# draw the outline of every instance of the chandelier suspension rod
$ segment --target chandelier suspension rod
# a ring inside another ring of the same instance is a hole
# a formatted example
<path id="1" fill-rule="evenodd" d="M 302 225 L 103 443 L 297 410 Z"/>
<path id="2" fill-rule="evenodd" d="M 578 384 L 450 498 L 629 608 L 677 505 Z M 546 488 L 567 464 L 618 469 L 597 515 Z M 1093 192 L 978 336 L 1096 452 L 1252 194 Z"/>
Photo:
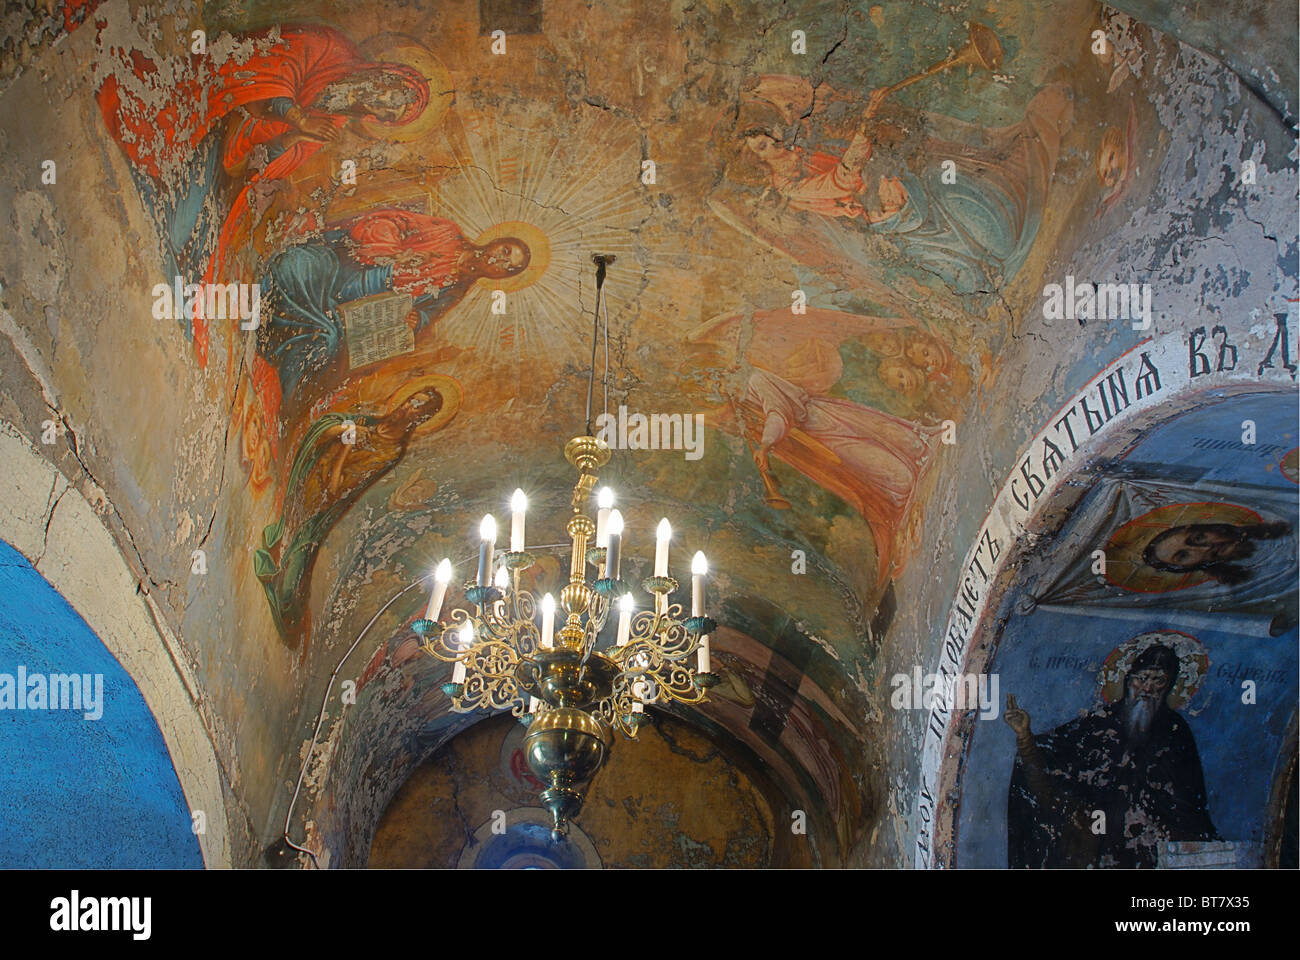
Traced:
<path id="1" fill-rule="evenodd" d="M 600 330 L 601 307 L 603 296 L 603 288 L 608 264 L 613 263 L 617 258 L 611 254 L 593 254 L 592 261 L 597 265 L 596 276 L 596 301 L 593 313 L 593 335 L 586 406 L 586 436 L 593 436 L 591 415 L 595 362 Z M 605 314 L 606 320 L 605 338 L 606 346 L 606 365 L 603 381 L 607 414 L 608 366 L 608 323 L 606 310 Z"/>

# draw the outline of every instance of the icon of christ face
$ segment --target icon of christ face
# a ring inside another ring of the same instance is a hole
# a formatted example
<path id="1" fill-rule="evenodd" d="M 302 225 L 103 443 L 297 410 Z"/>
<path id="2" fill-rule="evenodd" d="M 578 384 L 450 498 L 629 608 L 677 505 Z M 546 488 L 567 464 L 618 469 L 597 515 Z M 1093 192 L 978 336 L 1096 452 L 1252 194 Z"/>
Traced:
<path id="1" fill-rule="evenodd" d="M 1167 565 L 1186 570 L 1194 569 L 1203 564 L 1217 562 L 1237 557 L 1242 551 L 1244 543 L 1236 527 L 1220 524 L 1197 524 L 1168 530 L 1152 544 L 1154 557 Z"/>
<path id="2" fill-rule="evenodd" d="M 530 252 L 524 241 L 511 237 L 503 237 L 490 242 L 480 249 L 477 258 L 479 275 L 495 279 L 503 279 L 517 275 L 525 269 L 530 261 Z"/>
<path id="3" fill-rule="evenodd" d="M 1223 523 L 1197 523 L 1171 527 L 1152 538 L 1143 551 L 1143 561 L 1153 569 L 1179 573 L 1203 571 L 1222 583 L 1235 584 L 1250 580 L 1251 572 L 1231 563 L 1249 558 L 1255 554 L 1257 541 L 1276 539 L 1290 531 L 1286 524 L 1267 524 L 1239 525 Z"/>

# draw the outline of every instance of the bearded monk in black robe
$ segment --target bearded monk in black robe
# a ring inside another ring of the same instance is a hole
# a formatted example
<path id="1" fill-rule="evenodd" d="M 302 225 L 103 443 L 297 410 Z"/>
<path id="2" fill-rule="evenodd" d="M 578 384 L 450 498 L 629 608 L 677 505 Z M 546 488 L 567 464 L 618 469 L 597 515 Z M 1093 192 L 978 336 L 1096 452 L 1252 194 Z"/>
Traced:
<path id="1" fill-rule="evenodd" d="M 1029 716 L 1009 696 L 1004 719 L 1017 733 L 1017 756 L 1008 794 L 1008 862 L 1010 867 L 1054 868 L 1059 867 L 1156 867 L 1161 841 L 1200 841 L 1220 839 L 1207 811 L 1203 773 L 1197 748 L 1187 722 L 1165 702 L 1178 672 L 1178 657 L 1172 648 L 1158 643 L 1146 649 L 1135 661 L 1125 678 L 1123 699 L 1096 712 L 1065 723 L 1046 735 L 1033 735 Z"/>

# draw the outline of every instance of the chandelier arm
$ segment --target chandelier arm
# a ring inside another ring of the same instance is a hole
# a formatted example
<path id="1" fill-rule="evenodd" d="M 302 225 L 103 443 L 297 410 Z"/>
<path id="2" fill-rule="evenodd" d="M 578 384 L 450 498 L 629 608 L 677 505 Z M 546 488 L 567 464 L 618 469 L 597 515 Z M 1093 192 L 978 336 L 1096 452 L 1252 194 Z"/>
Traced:
<path id="1" fill-rule="evenodd" d="M 483 640 L 506 642 L 510 639 L 509 626 L 509 621 L 502 617 L 498 617 L 494 611 L 486 614 L 476 620 L 475 636 Z"/>
<path id="2" fill-rule="evenodd" d="M 464 658 L 465 649 L 460 646 L 460 627 L 467 622 L 472 622 L 469 613 L 459 607 L 452 611 L 449 624 L 443 626 L 440 633 L 427 635 L 420 648 L 433 657 L 444 662 L 453 663 Z"/>
<path id="3" fill-rule="evenodd" d="M 517 676 L 522 686 L 527 689 L 530 688 L 534 689 L 539 687 L 540 681 L 538 666 L 536 662 L 530 659 L 526 659 L 521 661 L 517 669 Z"/>
<path id="4" fill-rule="evenodd" d="M 515 603 L 515 618 L 517 622 L 532 623 L 537 611 L 538 606 L 535 596 L 528 590 L 517 590 L 513 592 Z"/>
<path id="5" fill-rule="evenodd" d="M 504 641 L 489 640 L 476 643 L 466 651 L 467 666 L 472 672 L 493 680 L 515 680 L 516 671 L 521 659 L 512 645 Z"/>
<path id="6" fill-rule="evenodd" d="M 658 654 L 669 659 L 679 660 L 688 657 L 698 649 L 699 638 L 690 632 L 676 616 L 681 612 L 680 606 L 675 604 L 668 608 L 666 615 L 648 611 L 642 611 L 633 617 L 628 645 L 636 643 L 652 646 Z"/>
<path id="7" fill-rule="evenodd" d="M 705 690 L 696 687 L 694 671 L 679 663 L 670 662 L 661 664 L 659 669 L 655 671 L 655 677 L 661 691 L 672 701 L 688 704 L 701 703 L 705 698 Z"/>
<path id="8" fill-rule="evenodd" d="M 605 627 L 610 607 L 610 601 L 602 594 L 593 590 L 590 594 L 587 619 L 584 625 L 584 646 L 583 653 L 584 661 L 594 650 L 600 634 Z"/>
<path id="9" fill-rule="evenodd" d="M 511 709 L 515 716 L 522 715 L 519 709 L 523 704 L 517 682 L 513 677 L 491 677 L 484 675 L 469 674 L 466 679 L 463 692 L 460 696 L 453 698 L 453 711 L 458 712 L 467 712 L 482 708 L 497 710 Z"/>

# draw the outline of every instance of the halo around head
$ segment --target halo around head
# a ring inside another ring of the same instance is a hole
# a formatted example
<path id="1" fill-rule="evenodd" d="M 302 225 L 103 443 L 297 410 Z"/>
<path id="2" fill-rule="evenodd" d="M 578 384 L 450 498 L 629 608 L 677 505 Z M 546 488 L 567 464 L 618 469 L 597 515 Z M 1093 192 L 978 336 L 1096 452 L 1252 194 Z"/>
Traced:
<path id="1" fill-rule="evenodd" d="M 1300 448 L 1292 448 L 1289 452 L 1285 454 L 1279 464 L 1280 471 L 1285 477 L 1293 483 L 1300 484 L 1300 465 L 1298 465 L 1298 454 L 1300 454 Z"/>
<path id="2" fill-rule="evenodd" d="M 1165 700 L 1172 709 L 1181 709 L 1195 695 L 1208 671 L 1209 659 L 1204 646 L 1195 638 L 1179 631 L 1163 630 L 1140 634 L 1115 648 L 1107 657 L 1098 673 L 1098 683 L 1103 701 L 1108 704 L 1118 702 L 1124 696 L 1124 682 L 1134 662 L 1151 646 L 1159 644 L 1172 648 L 1178 659 L 1179 669 Z"/>
<path id="3" fill-rule="evenodd" d="M 396 34 L 383 34 L 369 38 L 359 47 L 366 57 L 379 64 L 401 64 L 412 68 L 424 78 L 428 88 L 428 102 L 423 111 L 408 123 L 395 124 L 372 120 L 361 121 L 364 129 L 373 136 L 390 141 L 407 142 L 422 138 L 442 121 L 454 99 L 454 84 L 449 70 L 426 48 L 411 38 Z"/>
<path id="4" fill-rule="evenodd" d="M 384 408 L 385 414 L 393 411 L 415 393 L 428 388 L 436 390 L 442 399 L 442 406 L 436 414 L 415 428 L 412 434 L 415 438 L 435 432 L 451 420 L 459 410 L 463 401 L 463 389 L 456 379 L 438 374 L 428 374 L 408 380 L 388 398 Z"/>
<path id="5" fill-rule="evenodd" d="M 1111 584 L 1131 592 L 1158 593 L 1174 591 L 1197 585 L 1211 579 L 1207 571 L 1197 570 L 1183 573 L 1157 570 L 1144 563 L 1143 553 L 1149 543 L 1159 534 L 1173 527 L 1199 523 L 1254 524 L 1262 522 L 1262 518 L 1251 509 L 1227 503 L 1200 502 L 1165 505 L 1150 511 L 1126 523 L 1112 534 L 1105 548 L 1106 559 L 1105 576 Z"/>
<path id="6" fill-rule="evenodd" d="M 528 287 L 543 275 L 551 263 L 551 245 L 548 237 L 541 229 L 532 224 L 522 221 L 505 221 L 489 228 L 474 240 L 474 244 L 481 247 L 495 240 L 507 237 L 514 237 L 524 242 L 529 251 L 529 264 L 517 275 L 505 278 L 480 278 L 478 283 L 509 293 Z"/>

